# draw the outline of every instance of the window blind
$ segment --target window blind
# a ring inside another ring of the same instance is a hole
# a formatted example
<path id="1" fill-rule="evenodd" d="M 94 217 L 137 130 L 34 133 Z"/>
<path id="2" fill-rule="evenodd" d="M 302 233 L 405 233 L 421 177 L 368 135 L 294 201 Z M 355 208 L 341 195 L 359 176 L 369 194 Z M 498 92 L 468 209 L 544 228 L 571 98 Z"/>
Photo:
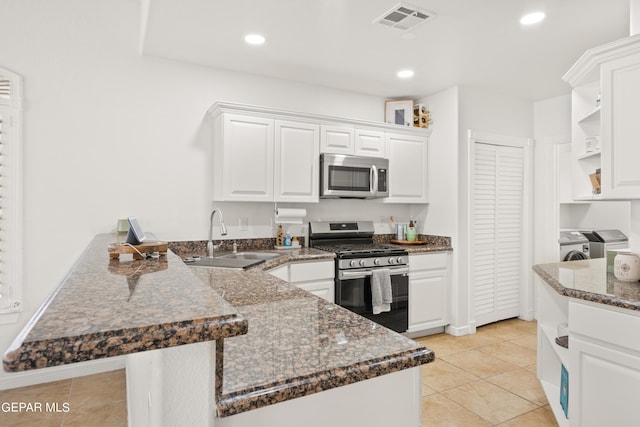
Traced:
<path id="1" fill-rule="evenodd" d="M 20 77 L 0 68 L 0 316 L 0 324 L 13 322 L 17 320 L 17 314 L 21 309 L 21 280 L 22 276 L 21 249 L 21 232 L 19 175 L 20 157 L 19 136 L 19 120 L 21 109 L 19 91 Z"/>

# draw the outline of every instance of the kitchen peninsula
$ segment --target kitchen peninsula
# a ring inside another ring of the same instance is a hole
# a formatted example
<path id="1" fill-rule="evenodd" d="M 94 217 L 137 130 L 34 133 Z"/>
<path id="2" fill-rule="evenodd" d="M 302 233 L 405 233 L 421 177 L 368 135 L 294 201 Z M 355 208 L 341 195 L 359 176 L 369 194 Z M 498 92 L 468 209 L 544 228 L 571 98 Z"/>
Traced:
<path id="1" fill-rule="evenodd" d="M 618 426 L 637 425 L 637 406 L 640 387 L 640 282 L 626 282 L 617 280 L 611 272 L 607 272 L 606 258 L 537 265 L 532 268 L 540 276 L 536 280 L 538 296 L 538 347 L 537 372 L 557 421 L 561 426 L 600 425 L 614 425 Z M 568 408 L 563 410 L 560 404 L 562 366 L 568 372 Z M 563 329 L 568 331 L 568 349 L 556 344 L 556 338 Z"/>
<path id="2" fill-rule="evenodd" d="M 419 366 L 434 360 L 433 352 L 406 338 L 285 282 L 258 268 L 245 271 L 188 267 L 171 251 L 157 259 L 134 261 L 109 259 L 106 247 L 118 237 L 114 234 L 103 234 L 95 237 L 61 285 L 47 300 L 5 353 L 3 362 L 5 371 L 20 371 L 127 354 L 127 394 L 130 425 L 185 425 L 234 426 L 263 425 L 342 425 L 349 416 L 356 416 L 368 425 L 420 425 L 421 391 Z M 301 249 L 269 261 L 270 268 L 280 263 L 333 258 L 333 254 L 312 249 Z"/>

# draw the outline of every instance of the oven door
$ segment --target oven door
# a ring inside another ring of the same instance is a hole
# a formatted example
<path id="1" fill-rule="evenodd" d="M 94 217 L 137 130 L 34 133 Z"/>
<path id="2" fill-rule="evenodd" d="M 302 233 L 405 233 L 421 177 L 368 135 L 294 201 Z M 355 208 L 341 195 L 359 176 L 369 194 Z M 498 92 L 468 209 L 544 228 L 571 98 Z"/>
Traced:
<path id="1" fill-rule="evenodd" d="M 336 279 L 335 296 L 335 303 L 367 318 L 379 324 L 397 332 L 405 332 L 408 328 L 408 267 L 401 267 L 391 270 L 392 302 L 390 311 L 374 315 L 371 296 L 371 270 L 339 271 Z"/>

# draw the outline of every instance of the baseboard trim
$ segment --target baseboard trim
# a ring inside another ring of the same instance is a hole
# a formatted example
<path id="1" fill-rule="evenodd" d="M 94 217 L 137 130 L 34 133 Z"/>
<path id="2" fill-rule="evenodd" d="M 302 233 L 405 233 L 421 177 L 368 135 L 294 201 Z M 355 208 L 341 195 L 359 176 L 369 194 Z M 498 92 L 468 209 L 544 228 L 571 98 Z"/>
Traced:
<path id="1" fill-rule="evenodd" d="M 11 373 L 3 373 L 0 379 L 0 390 L 4 390 L 62 380 L 116 370 L 125 368 L 126 356 L 114 357 L 47 368 Z"/>
<path id="2" fill-rule="evenodd" d="M 445 332 L 453 336 L 461 336 L 468 335 L 474 333 L 475 333 L 475 327 L 472 327 L 472 325 L 460 326 L 456 327 L 456 326 L 449 325 L 445 327 Z"/>

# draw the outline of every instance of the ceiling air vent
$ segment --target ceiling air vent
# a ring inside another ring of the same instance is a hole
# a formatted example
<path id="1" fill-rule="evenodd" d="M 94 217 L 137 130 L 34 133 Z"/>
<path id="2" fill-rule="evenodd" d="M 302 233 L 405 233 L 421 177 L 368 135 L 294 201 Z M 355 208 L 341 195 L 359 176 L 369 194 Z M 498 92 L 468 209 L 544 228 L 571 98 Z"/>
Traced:
<path id="1" fill-rule="evenodd" d="M 422 9 L 416 7 L 406 3 L 399 3 L 372 22 L 379 23 L 389 27 L 395 28 L 404 31 L 409 31 L 415 28 L 429 19 L 435 17 L 435 13 Z"/>

